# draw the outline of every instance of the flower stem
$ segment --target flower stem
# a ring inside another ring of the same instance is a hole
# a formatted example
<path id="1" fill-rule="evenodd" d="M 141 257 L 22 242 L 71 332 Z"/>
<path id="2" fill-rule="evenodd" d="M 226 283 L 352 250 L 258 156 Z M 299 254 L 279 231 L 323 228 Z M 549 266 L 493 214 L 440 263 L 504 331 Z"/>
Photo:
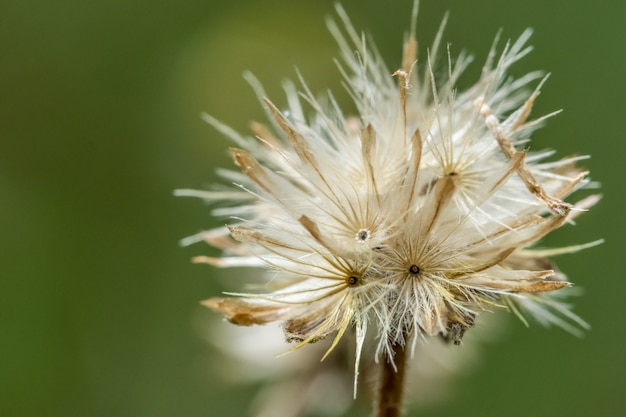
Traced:
<path id="1" fill-rule="evenodd" d="M 377 392 L 377 396 L 375 404 L 375 417 L 400 417 L 401 415 L 404 379 L 406 364 L 406 354 L 404 346 L 396 343 L 393 347 L 393 361 L 389 358 L 385 358 L 381 364 L 382 367 Z"/>

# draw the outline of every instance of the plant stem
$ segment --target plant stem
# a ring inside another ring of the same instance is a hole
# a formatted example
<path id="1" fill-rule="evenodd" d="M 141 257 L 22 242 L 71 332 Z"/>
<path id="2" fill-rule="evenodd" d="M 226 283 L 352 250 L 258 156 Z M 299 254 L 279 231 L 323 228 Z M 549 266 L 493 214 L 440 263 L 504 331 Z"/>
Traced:
<path id="1" fill-rule="evenodd" d="M 389 358 L 385 358 L 380 365 L 382 366 L 375 405 L 375 417 L 401 417 L 404 378 L 406 365 L 406 354 L 404 346 L 396 343 L 393 347 L 393 363 Z"/>

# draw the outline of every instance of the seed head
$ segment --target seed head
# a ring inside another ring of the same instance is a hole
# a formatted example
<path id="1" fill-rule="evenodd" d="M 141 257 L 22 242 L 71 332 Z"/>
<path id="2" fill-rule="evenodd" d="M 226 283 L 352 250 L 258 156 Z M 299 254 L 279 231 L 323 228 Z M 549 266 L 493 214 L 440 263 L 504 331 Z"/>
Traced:
<path id="1" fill-rule="evenodd" d="M 268 110 L 269 126 L 253 123 L 254 138 L 241 136 L 208 115 L 206 120 L 233 140 L 232 157 L 241 172 L 222 171 L 222 176 L 236 184 L 233 191 L 179 192 L 229 204 L 214 214 L 229 217 L 229 225 L 197 236 L 225 252 L 222 258 L 197 258 L 218 267 L 257 266 L 269 269 L 266 291 L 209 299 L 204 304 L 222 313 L 232 324 L 247 325 L 282 322 L 286 338 L 298 348 L 332 335 L 331 352 L 350 327 L 355 330 L 357 367 L 368 330 L 374 334 L 375 354 L 393 360 L 393 345 L 413 345 L 421 338 L 439 336 L 457 345 L 484 311 L 504 309 L 576 331 L 572 324 L 587 325 L 550 294 L 570 285 L 546 257 L 555 252 L 530 249 L 544 236 L 568 222 L 598 201 L 595 195 L 571 205 L 563 199 L 587 184 L 586 173 L 574 165 L 581 157 L 550 161 L 551 151 L 530 152 L 525 146 L 532 132 L 551 114 L 531 120 L 529 115 L 546 77 L 536 71 L 515 79 L 507 74 L 510 66 L 530 52 L 528 30 L 498 53 L 494 45 L 476 83 L 461 92 L 454 85 L 472 58 L 463 53 L 453 62 L 448 49 L 447 76 L 435 78 L 443 24 L 427 56 L 418 58 L 414 23 L 404 45 L 402 67 L 393 73 L 385 65 L 379 53 L 356 33 L 341 6 L 337 8 L 343 30 L 331 20 L 328 24 L 342 51 L 340 68 L 358 114 L 346 117 L 332 95 L 318 101 L 301 78 L 300 92 L 292 83 L 285 84 L 288 105 L 281 109 L 266 98 L 261 86 L 251 75 L 246 76 Z M 575 251 L 581 246 L 559 251 Z"/>

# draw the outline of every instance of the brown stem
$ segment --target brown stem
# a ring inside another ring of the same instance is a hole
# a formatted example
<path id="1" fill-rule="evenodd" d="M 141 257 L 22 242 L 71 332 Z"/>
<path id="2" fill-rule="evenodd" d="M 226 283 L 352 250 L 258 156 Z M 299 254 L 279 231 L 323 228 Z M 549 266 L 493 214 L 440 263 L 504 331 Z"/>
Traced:
<path id="1" fill-rule="evenodd" d="M 375 417 L 401 417 L 404 376 L 406 365 L 406 353 L 403 345 L 395 344 L 393 347 L 393 364 L 388 358 L 384 358 L 381 364 L 382 366 L 375 406 Z"/>

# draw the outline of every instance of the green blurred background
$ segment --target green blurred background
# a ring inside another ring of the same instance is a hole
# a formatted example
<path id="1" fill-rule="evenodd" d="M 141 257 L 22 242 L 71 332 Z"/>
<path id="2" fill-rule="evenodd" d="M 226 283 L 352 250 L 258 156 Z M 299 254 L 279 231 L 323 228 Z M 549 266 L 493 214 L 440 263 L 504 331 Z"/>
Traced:
<path id="1" fill-rule="evenodd" d="M 172 198 L 173 188 L 205 188 L 215 180 L 215 167 L 231 167 L 225 150 L 229 143 L 198 117 L 205 111 L 243 132 L 251 119 L 262 119 L 263 113 L 241 73 L 251 69 L 278 104 L 285 104 L 279 82 L 295 76 L 294 65 L 299 67 L 315 92 L 331 87 L 343 102 L 348 101 L 332 59 L 338 52 L 323 19 L 334 12 L 332 0 L 297 2 L 282 0 L 219 2 L 210 0 L 90 1 L 0 0 L 0 230 L 3 238 L 0 250 L 0 416 L 240 416 L 246 411 L 255 387 L 229 386 L 218 381 L 210 362 L 216 353 L 206 341 L 210 313 L 198 301 L 239 285 L 238 277 L 188 262 L 192 256 L 211 252 L 202 244 L 180 249 L 178 239 L 217 224 L 201 201 Z M 545 241 L 546 245 L 581 243 L 605 237 L 605 245 L 558 259 L 560 266 L 586 293 L 575 300 L 577 312 L 594 327 L 582 340 L 557 329 L 529 328 L 514 320 L 502 342 L 485 345 L 480 366 L 456 381 L 454 399 L 423 411 L 422 416 L 618 416 L 626 409 L 626 332 L 624 324 L 624 244 L 623 195 L 625 140 L 626 1 L 597 1 L 428 1 L 421 2 L 418 34 L 423 47 L 430 43 L 446 9 L 453 14 L 443 39 L 451 42 L 454 55 L 465 47 L 478 57 L 466 80 L 477 73 L 498 28 L 504 28 L 504 37 L 517 37 L 526 26 L 534 27 L 534 52 L 514 68 L 517 74 L 541 68 L 553 73 L 538 103 L 536 115 L 564 107 L 565 111 L 534 136 L 533 148 L 554 147 L 563 156 L 578 152 L 594 156 L 584 164 L 603 185 L 604 200 L 589 213 Z M 395 2 L 345 0 L 344 4 L 357 28 L 371 32 L 391 68 L 399 66 L 402 36 L 409 23 L 410 0 Z"/>

